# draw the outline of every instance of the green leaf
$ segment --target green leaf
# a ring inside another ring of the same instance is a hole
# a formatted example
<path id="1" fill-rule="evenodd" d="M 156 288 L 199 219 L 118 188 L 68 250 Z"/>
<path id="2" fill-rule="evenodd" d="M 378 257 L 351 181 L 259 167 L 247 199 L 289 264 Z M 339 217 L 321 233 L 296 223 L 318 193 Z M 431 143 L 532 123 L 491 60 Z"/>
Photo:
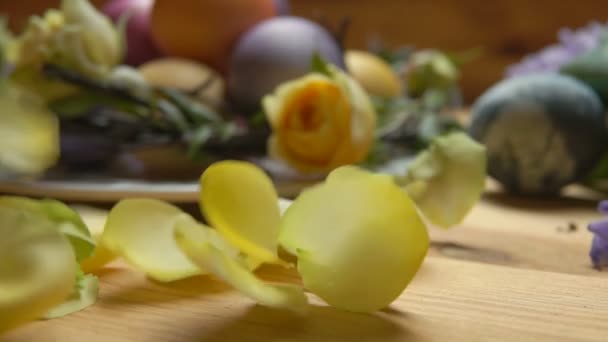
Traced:
<path id="1" fill-rule="evenodd" d="M 214 131 L 211 126 L 205 125 L 196 128 L 190 132 L 187 137 L 188 143 L 188 156 L 193 159 L 197 157 L 202 148 L 214 135 Z"/>
<path id="2" fill-rule="evenodd" d="M 108 107 L 126 112 L 134 115 L 134 117 L 138 116 L 141 111 L 142 107 L 116 97 L 96 92 L 85 91 L 71 96 L 61 98 L 53 101 L 48 104 L 49 109 L 50 109 L 62 118 L 68 119 L 78 117 L 100 107 Z"/>
<path id="3" fill-rule="evenodd" d="M 62 317 L 82 310 L 94 304 L 97 300 L 99 289 L 99 282 L 96 276 L 89 274 L 84 274 L 78 267 L 76 275 L 76 280 L 72 294 L 64 302 L 59 305 L 54 307 L 45 314 L 43 318 L 50 319 Z"/>
<path id="4" fill-rule="evenodd" d="M 312 56 L 311 59 L 311 71 L 313 72 L 317 72 L 329 77 L 333 77 L 333 73 L 331 71 L 329 67 L 329 65 L 320 55 L 320 54 L 315 52 Z"/>
<path id="5" fill-rule="evenodd" d="M 209 107 L 208 107 L 197 101 L 193 100 L 179 90 L 171 88 L 163 88 L 159 89 L 160 93 L 170 101 L 178 108 L 195 124 L 212 123 L 222 122 L 219 114 Z"/>
<path id="6" fill-rule="evenodd" d="M 382 48 L 378 49 L 380 50 L 374 53 L 383 59 L 392 66 L 394 70 L 399 71 L 407 62 L 416 49 L 410 46 L 404 46 L 393 50 Z"/>
<path id="7" fill-rule="evenodd" d="M 436 89 L 432 88 L 434 89 L 429 89 L 422 94 L 421 99 L 421 103 L 423 108 L 434 111 L 438 111 L 446 106 L 448 102 L 448 95 L 446 89 Z"/>
<path id="8" fill-rule="evenodd" d="M 263 110 L 259 110 L 259 111 L 252 115 L 250 119 L 249 118 L 249 123 L 253 126 L 259 127 L 267 123 L 266 114 Z"/>
<path id="9" fill-rule="evenodd" d="M 188 132 L 190 125 L 178 107 L 172 103 L 164 99 L 161 99 L 157 101 L 156 105 L 161 112 L 162 112 L 169 123 L 178 130 L 182 133 Z"/>
<path id="10" fill-rule="evenodd" d="M 415 104 L 403 97 L 389 98 L 383 98 L 375 96 L 371 97 L 377 115 L 376 136 L 380 138 L 385 136 L 401 128 L 407 121 L 413 117 L 413 111 L 415 108 Z"/>

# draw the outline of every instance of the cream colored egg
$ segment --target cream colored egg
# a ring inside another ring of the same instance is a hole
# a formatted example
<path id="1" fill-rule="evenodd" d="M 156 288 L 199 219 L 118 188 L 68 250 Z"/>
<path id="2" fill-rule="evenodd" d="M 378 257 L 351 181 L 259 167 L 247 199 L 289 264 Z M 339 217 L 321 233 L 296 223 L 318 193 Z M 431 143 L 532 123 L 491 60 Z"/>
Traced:
<path id="1" fill-rule="evenodd" d="M 163 58 L 148 62 L 140 66 L 139 70 L 145 80 L 153 86 L 177 88 L 187 92 L 193 91 L 208 81 L 210 82 L 205 88 L 200 90 L 195 96 L 202 101 L 214 107 L 218 107 L 223 101 L 225 89 L 225 85 L 222 76 L 213 69 L 201 63 L 187 59 L 177 58 Z"/>
<path id="2" fill-rule="evenodd" d="M 392 69 L 389 64 L 374 54 L 364 51 L 354 50 L 346 51 L 345 58 L 348 71 L 362 86 L 370 95 L 385 97 L 393 97 L 401 95 L 403 91 L 402 83 L 396 74 Z"/>

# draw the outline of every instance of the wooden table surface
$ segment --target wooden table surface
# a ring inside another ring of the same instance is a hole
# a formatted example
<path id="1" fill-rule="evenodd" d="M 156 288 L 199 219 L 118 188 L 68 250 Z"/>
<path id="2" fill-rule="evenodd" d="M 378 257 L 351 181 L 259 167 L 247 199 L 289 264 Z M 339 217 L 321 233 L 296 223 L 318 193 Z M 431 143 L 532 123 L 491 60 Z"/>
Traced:
<path id="1" fill-rule="evenodd" d="M 168 285 L 151 282 L 140 274 L 116 264 L 100 273 L 101 293 L 98 303 L 84 311 L 60 319 L 32 323 L 1 337 L 0 341 L 88 341 L 381 341 L 608 341 L 608 273 L 592 269 L 588 257 L 591 235 L 585 228 L 589 221 L 599 218 L 595 210 L 596 200 L 579 195 L 553 200 L 515 199 L 490 190 L 460 227 L 447 231 L 432 229 L 432 248 L 416 278 L 401 296 L 388 309 L 372 314 L 356 314 L 329 308 L 312 295 L 313 307 L 307 315 L 302 316 L 257 306 L 250 300 L 209 277 L 197 277 Z M 298 282 L 297 275 L 281 269 L 266 267 L 258 273 L 265 279 Z"/>

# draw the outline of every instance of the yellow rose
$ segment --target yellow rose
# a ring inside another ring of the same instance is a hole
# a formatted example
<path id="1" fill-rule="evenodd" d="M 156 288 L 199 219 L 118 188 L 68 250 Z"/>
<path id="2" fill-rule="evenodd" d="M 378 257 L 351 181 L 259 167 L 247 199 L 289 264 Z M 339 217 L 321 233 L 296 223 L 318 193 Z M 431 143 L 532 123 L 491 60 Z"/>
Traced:
<path id="1" fill-rule="evenodd" d="M 273 157 L 281 159 L 302 172 L 328 171 L 340 166 L 360 162 L 367 156 L 374 138 L 376 115 L 368 96 L 358 83 L 337 68 L 329 66 L 331 77 L 320 73 L 314 73 L 286 83 L 278 87 L 274 94 L 266 96 L 263 101 L 264 110 L 273 132 L 269 142 L 269 154 Z"/>

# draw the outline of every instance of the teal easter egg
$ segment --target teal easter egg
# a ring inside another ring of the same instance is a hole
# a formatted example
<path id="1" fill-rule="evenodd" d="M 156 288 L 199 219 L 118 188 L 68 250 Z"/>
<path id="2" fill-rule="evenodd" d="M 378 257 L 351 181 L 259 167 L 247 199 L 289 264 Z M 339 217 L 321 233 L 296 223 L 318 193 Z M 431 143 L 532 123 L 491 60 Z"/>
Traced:
<path id="1" fill-rule="evenodd" d="M 598 161 L 607 146 L 608 134 L 604 109 L 598 96 L 587 86 L 571 77 L 557 74 L 542 74 L 525 76 L 503 80 L 491 88 L 477 100 L 472 109 L 471 136 L 486 146 L 488 155 L 488 173 L 497 180 L 508 190 L 515 193 L 531 195 L 550 195 L 557 194 L 563 186 L 580 180 Z"/>

